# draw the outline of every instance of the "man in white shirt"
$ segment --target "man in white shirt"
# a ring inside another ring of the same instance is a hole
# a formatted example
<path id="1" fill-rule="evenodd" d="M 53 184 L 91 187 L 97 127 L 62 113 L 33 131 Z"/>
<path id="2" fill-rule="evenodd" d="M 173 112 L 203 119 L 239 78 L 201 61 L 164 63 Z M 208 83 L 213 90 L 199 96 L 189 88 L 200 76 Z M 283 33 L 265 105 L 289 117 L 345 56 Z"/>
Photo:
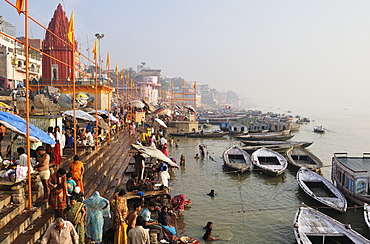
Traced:
<path id="1" fill-rule="evenodd" d="M 160 142 L 161 145 L 163 145 L 167 143 L 167 139 L 165 137 L 161 137 Z"/>
<path id="2" fill-rule="evenodd" d="M 136 220 L 135 228 L 129 230 L 128 235 L 128 243 L 131 244 L 150 244 L 150 242 L 149 229 L 144 229 L 143 227 L 144 223 L 144 219 L 142 216 L 138 216 Z"/>
<path id="3" fill-rule="evenodd" d="M 69 221 L 64 221 L 63 218 L 57 218 L 54 223 L 50 224 L 44 235 L 42 239 L 41 244 L 48 244 L 46 243 L 55 244 L 78 244 L 79 237 L 71 222 Z"/>
<path id="4" fill-rule="evenodd" d="M 170 175 L 167 171 L 167 167 L 165 166 L 163 166 L 162 171 L 159 172 L 159 184 L 166 186 L 164 187 L 169 187 L 168 183 L 170 179 Z"/>

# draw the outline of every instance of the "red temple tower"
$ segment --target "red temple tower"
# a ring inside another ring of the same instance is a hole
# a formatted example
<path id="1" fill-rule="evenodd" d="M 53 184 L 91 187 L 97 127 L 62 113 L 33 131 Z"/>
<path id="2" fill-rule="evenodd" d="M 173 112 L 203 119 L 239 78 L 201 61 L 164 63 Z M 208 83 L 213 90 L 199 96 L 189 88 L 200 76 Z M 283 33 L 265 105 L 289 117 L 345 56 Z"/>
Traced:
<path id="1" fill-rule="evenodd" d="M 68 45 L 59 39 L 65 40 L 68 44 L 67 36 L 68 30 L 68 26 L 69 22 L 65 12 L 62 8 L 61 4 L 59 4 L 56 9 L 53 17 L 49 23 L 48 28 L 51 32 L 53 32 L 56 36 L 47 31 L 45 35 L 45 39 L 43 43 L 43 52 L 67 64 L 71 65 L 72 48 Z M 42 85 L 49 85 L 65 83 L 70 76 L 71 78 L 71 69 L 62 63 L 52 59 L 45 55 L 43 55 L 42 62 Z M 56 38 L 57 35 L 60 39 Z"/>

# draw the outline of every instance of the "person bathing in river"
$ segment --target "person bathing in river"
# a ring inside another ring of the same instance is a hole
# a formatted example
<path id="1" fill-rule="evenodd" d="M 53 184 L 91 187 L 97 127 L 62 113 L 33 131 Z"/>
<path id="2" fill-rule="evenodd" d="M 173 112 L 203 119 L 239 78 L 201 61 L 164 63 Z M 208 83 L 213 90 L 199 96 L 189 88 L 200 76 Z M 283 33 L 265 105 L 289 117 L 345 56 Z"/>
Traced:
<path id="1" fill-rule="evenodd" d="M 213 189 L 206 195 L 212 196 L 210 197 L 214 197 L 216 194 L 214 190 Z"/>
<path id="2" fill-rule="evenodd" d="M 174 211 L 176 211 L 177 209 L 178 213 L 177 215 L 178 217 L 182 215 L 182 211 L 184 211 L 185 206 L 186 196 L 184 194 L 180 194 L 173 197 L 170 202 L 171 202 Z"/>
<path id="3" fill-rule="evenodd" d="M 197 152 L 194 158 L 196 159 L 199 159 L 200 158 L 198 153 Z"/>
<path id="4" fill-rule="evenodd" d="M 220 240 L 221 240 L 221 239 L 216 238 L 212 236 L 212 228 L 207 228 L 205 234 L 203 236 L 203 240 L 207 241 Z"/>

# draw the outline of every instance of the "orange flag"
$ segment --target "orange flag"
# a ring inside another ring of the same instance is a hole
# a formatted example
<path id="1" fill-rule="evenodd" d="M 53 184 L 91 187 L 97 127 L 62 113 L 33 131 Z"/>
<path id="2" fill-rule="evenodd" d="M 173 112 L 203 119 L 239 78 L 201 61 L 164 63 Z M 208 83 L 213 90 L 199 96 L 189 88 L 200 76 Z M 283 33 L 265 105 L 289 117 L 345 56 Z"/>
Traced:
<path id="1" fill-rule="evenodd" d="M 196 90 L 197 84 L 196 86 L 196 82 L 194 82 L 194 90 Z"/>
<path id="2" fill-rule="evenodd" d="M 72 11 L 69 23 L 68 29 L 68 33 L 67 35 L 69 42 L 73 44 L 74 40 L 73 41 L 74 37 L 74 12 Z"/>
<path id="3" fill-rule="evenodd" d="M 96 39 L 94 43 L 94 47 L 92 51 L 93 54 L 94 52 L 94 60 L 98 59 L 97 58 L 98 46 L 98 40 Z"/>
<path id="4" fill-rule="evenodd" d="M 119 74 L 118 67 L 118 62 L 116 62 L 116 66 L 115 71 L 116 76 L 118 77 L 118 72 Z"/>
<path id="5" fill-rule="evenodd" d="M 124 77 L 125 72 L 123 68 L 121 71 L 120 79 L 123 79 Z"/>
<path id="6" fill-rule="evenodd" d="M 24 0 L 17 0 L 16 3 L 17 12 L 20 14 L 24 11 L 24 2 L 25 4 Z"/>
<path id="7" fill-rule="evenodd" d="M 109 68 L 110 64 L 110 52 L 108 52 L 106 60 L 106 69 L 109 70 L 110 66 Z"/>

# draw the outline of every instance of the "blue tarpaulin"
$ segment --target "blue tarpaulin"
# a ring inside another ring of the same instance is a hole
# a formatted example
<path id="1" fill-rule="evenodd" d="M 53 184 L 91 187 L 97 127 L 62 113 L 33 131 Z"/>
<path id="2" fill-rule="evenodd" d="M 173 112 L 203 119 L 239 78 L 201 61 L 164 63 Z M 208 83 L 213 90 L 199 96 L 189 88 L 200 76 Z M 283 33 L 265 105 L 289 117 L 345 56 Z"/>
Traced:
<path id="1" fill-rule="evenodd" d="M 11 113 L 0 111 L 0 123 L 1 123 L 8 129 L 25 137 L 26 135 L 26 120 L 16 115 L 11 114 Z M 56 143 L 48 134 L 37 127 L 30 123 L 29 125 L 30 127 L 30 140 L 33 141 L 41 141 L 47 144 L 51 144 L 52 145 Z"/>

